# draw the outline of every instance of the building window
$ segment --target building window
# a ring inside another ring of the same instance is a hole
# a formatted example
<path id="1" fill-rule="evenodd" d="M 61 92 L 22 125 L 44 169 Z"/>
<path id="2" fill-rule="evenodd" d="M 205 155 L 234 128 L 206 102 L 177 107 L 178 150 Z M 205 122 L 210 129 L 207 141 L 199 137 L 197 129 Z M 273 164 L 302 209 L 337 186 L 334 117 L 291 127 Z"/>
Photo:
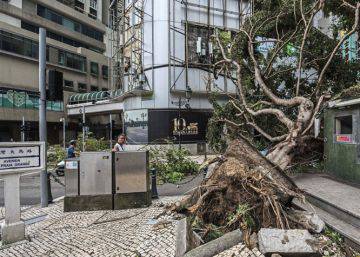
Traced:
<path id="1" fill-rule="evenodd" d="M 65 80 L 64 81 L 64 87 L 69 89 L 73 89 L 74 88 L 74 84 L 73 81 Z"/>
<path id="2" fill-rule="evenodd" d="M 58 64 L 71 68 L 81 71 L 85 72 L 86 70 L 86 58 L 82 56 L 68 52 L 61 50 L 59 50 L 58 59 Z"/>
<path id="3" fill-rule="evenodd" d="M 108 66 L 104 65 L 102 67 L 102 75 L 104 79 L 108 79 Z"/>
<path id="4" fill-rule="evenodd" d="M 92 90 L 90 91 L 98 91 L 98 87 L 97 86 L 93 86 L 93 84 L 90 89 Z"/>
<path id="5" fill-rule="evenodd" d="M 46 32 L 47 36 L 48 37 L 57 41 L 62 42 L 69 45 L 76 47 L 81 47 L 92 50 L 93 51 L 101 53 L 103 52 L 101 49 L 95 48 L 88 45 L 84 44 L 80 42 L 69 38 L 47 30 Z M 21 28 L 25 29 L 27 30 L 38 34 L 39 30 L 39 27 L 29 23 L 22 21 L 21 22 Z"/>
<path id="6" fill-rule="evenodd" d="M 97 18 L 97 11 L 91 8 L 90 8 L 88 16 L 91 18 L 96 20 Z"/>
<path id="7" fill-rule="evenodd" d="M 84 7 L 84 0 L 75 0 L 75 10 L 79 11 L 79 12 L 83 13 L 85 8 Z"/>
<path id="8" fill-rule="evenodd" d="M 38 43 L 32 40 L 10 33 L 4 31 L 0 31 L 0 49 L 4 51 L 10 52 L 21 55 L 33 58 L 38 58 Z"/>
<path id="9" fill-rule="evenodd" d="M 208 29 L 207 27 L 193 25 L 189 25 L 189 37 L 188 44 L 189 54 L 188 59 L 190 63 L 197 64 L 201 63 L 202 64 L 208 64 L 212 62 L 213 48 L 212 44 L 209 38 L 213 33 L 213 28 Z"/>
<path id="10" fill-rule="evenodd" d="M 87 92 L 87 85 L 84 83 L 78 83 L 78 91 L 81 92 Z"/>
<path id="11" fill-rule="evenodd" d="M 99 70 L 98 63 L 92 62 L 90 64 L 90 71 L 91 75 L 98 77 L 99 73 Z"/>
<path id="12" fill-rule="evenodd" d="M 48 8 L 41 5 L 37 5 L 37 14 L 42 17 L 46 19 L 50 20 L 63 26 L 73 31 L 75 31 L 87 36 L 95 39 L 99 41 L 103 42 L 103 33 L 93 28 L 73 20 L 65 17 L 58 13 Z"/>
<path id="13" fill-rule="evenodd" d="M 347 116 L 336 117 L 335 120 L 335 134 L 340 135 L 338 134 L 342 134 L 349 135 L 353 133 L 353 124 L 352 115 L 349 115 Z"/>
<path id="14" fill-rule="evenodd" d="M 97 0 L 90 0 L 90 8 L 97 10 Z"/>

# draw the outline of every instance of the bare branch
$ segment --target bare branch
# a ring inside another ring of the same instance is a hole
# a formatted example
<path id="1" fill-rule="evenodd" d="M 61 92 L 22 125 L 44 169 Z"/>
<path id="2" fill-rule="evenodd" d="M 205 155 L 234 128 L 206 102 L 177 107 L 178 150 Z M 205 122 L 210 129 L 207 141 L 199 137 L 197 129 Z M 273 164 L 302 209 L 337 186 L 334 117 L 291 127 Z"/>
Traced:
<path id="1" fill-rule="evenodd" d="M 247 112 L 253 116 L 257 116 L 267 114 L 275 115 L 281 123 L 283 123 L 289 130 L 293 129 L 295 123 L 288 118 L 286 116 L 281 110 L 273 108 L 259 109 L 261 110 L 255 111 L 253 110 L 246 105 L 244 103 L 244 108 L 245 108 Z M 240 110 L 234 101 L 230 101 L 234 107 Z"/>
<path id="2" fill-rule="evenodd" d="M 267 139 L 271 142 L 278 142 L 283 140 L 286 139 L 286 138 L 288 134 L 283 135 L 281 136 L 273 137 L 260 128 L 258 125 L 253 122 L 248 122 L 247 124 L 254 128 L 257 131 L 261 134 Z"/>
<path id="3" fill-rule="evenodd" d="M 321 105 L 322 105 L 324 100 L 328 98 L 330 98 L 330 96 L 328 95 L 322 95 L 319 99 L 319 100 L 314 110 L 313 115 L 307 127 L 302 133 L 301 135 L 305 135 L 311 128 L 312 127 L 316 116 L 320 109 Z"/>
<path id="4" fill-rule="evenodd" d="M 254 65 L 255 73 L 255 78 L 266 95 L 270 98 L 272 102 L 278 105 L 286 106 L 290 107 L 291 106 L 299 105 L 304 102 L 308 100 L 307 99 L 303 97 L 296 97 L 289 99 L 283 99 L 276 96 L 267 86 L 264 80 L 263 80 L 261 72 L 257 61 L 254 54 L 254 50 L 251 37 L 249 37 L 249 44 L 248 42 L 249 54 L 251 59 Z"/>
<path id="5" fill-rule="evenodd" d="M 306 19 L 302 9 L 302 0 L 300 2 L 301 6 L 300 8 L 303 19 L 306 26 L 305 29 L 303 36 L 301 45 L 299 53 L 298 67 L 297 69 L 298 75 L 296 87 L 296 96 L 300 95 L 299 94 L 299 90 L 301 77 L 301 72 L 303 63 L 303 53 L 305 45 L 306 40 L 308 36 L 309 32 L 313 25 L 313 20 L 315 15 L 323 8 L 324 4 L 324 0 L 317 1 L 314 6 L 313 10 L 308 22 L 306 22 Z M 318 5 L 318 9 L 314 7 Z"/>

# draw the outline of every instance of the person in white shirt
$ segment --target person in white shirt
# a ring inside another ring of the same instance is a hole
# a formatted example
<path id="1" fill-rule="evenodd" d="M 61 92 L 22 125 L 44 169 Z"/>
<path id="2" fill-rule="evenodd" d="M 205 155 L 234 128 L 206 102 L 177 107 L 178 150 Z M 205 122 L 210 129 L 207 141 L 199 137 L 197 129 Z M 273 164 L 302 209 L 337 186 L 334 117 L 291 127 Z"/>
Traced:
<path id="1" fill-rule="evenodd" d="M 114 152 L 118 152 L 125 151 L 126 139 L 126 135 L 124 134 L 120 134 L 118 137 L 118 138 L 117 142 L 112 150 Z"/>

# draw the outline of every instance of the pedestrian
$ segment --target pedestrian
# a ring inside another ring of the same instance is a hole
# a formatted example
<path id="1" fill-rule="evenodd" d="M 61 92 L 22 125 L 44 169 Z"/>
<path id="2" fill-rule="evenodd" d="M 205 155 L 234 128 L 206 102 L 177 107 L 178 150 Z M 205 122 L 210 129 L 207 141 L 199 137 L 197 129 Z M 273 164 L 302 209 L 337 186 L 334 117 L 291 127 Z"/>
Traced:
<path id="1" fill-rule="evenodd" d="M 118 137 L 118 138 L 117 142 L 112 150 L 114 152 L 118 152 L 125 151 L 126 139 L 126 135 L 124 134 L 120 134 Z"/>
<path id="2" fill-rule="evenodd" d="M 75 154 L 76 140 L 71 140 L 70 143 L 70 145 L 67 150 L 67 158 L 75 158 L 76 156 Z"/>

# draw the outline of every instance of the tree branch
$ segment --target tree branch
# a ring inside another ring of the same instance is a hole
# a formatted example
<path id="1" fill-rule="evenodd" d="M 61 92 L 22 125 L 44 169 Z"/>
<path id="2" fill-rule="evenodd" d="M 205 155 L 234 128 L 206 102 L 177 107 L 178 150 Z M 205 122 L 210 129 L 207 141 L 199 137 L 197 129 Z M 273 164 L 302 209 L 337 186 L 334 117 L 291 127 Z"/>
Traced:
<path id="1" fill-rule="evenodd" d="M 311 15 L 308 22 L 306 22 L 306 19 L 302 9 L 302 1 L 300 1 L 301 7 L 300 6 L 302 16 L 306 27 L 303 36 L 301 44 L 299 53 L 298 68 L 297 67 L 298 76 L 296 86 L 296 96 L 300 95 L 299 94 L 300 83 L 301 77 L 301 73 L 303 58 L 303 53 L 305 45 L 306 40 L 308 36 L 309 32 L 313 25 L 313 20 L 315 15 L 323 8 L 324 4 L 324 0 L 320 0 L 315 3 L 315 4 L 312 10 L 312 14 Z M 319 5 L 318 8 L 314 8 L 318 5 Z"/>

